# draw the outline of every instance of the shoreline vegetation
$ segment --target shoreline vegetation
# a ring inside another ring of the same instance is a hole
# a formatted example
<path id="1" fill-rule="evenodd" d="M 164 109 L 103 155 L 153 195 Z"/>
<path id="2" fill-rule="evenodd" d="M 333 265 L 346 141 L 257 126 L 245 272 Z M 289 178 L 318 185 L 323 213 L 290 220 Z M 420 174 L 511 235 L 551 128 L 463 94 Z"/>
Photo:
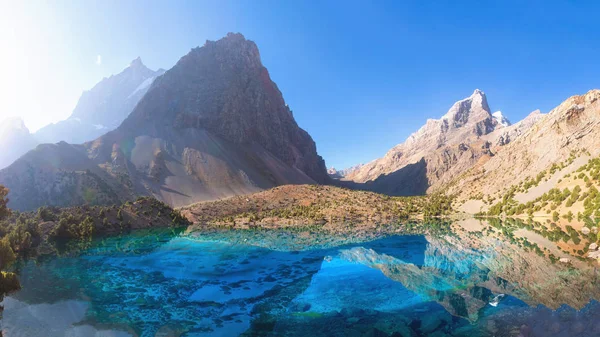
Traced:
<path id="1" fill-rule="evenodd" d="M 20 289 L 18 277 L 10 268 L 13 263 L 20 259 L 28 259 L 46 255 L 61 255 L 75 250 L 84 249 L 90 246 L 92 240 L 99 238 L 130 233 L 135 230 L 155 228 L 178 228 L 190 226 L 189 221 L 181 215 L 179 211 L 153 198 L 141 197 L 133 202 L 128 202 L 120 206 L 81 206 L 65 208 L 51 207 L 42 207 L 34 212 L 21 212 L 8 210 L 8 189 L 0 185 L 0 299 L 8 293 Z"/>
<path id="2" fill-rule="evenodd" d="M 340 226 L 354 224 L 377 225 L 409 220 L 420 220 L 428 218 L 443 218 L 452 216 L 452 197 L 439 194 L 427 196 L 397 197 L 371 192 L 354 190 L 326 185 L 285 185 L 249 195 L 236 196 L 225 199 L 198 203 L 180 208 L 182 215 L 189 219 L 198 228 L 218 227 L 236 229 L 243 229 L 256 227 L 275 228 L 333 224 Z"/>

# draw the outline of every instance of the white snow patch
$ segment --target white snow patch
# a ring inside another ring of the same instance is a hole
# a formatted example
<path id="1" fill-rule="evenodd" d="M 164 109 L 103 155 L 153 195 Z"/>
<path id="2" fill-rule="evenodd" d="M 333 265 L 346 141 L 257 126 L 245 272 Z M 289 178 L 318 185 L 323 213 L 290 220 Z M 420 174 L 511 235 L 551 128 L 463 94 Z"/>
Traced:
<path id="1" fill-rule="evenodd" d="M 143 90 L 147 90 L 152 83 L 154 81 L 155 77 L 150 77 L 144 81 L 127 97 L 128 99 L 135 95 L 137 93 Z"/>
<path id="2" fill-rule="evenodd" d="M 501 111 L 497 111 L 493 113 L 492 114 L 493 118 L 501 125 L 505 126 L 506 127 L 511 125 L 511 122 L 505 117 Z"/>

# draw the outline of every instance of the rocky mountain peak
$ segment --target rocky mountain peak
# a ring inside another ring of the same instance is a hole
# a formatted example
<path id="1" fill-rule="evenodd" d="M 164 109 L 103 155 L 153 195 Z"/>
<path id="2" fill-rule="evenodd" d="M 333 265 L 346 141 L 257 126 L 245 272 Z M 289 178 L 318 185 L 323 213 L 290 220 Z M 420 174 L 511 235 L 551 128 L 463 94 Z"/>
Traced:
<path id="1" fill-rule="evenodd" d="M 81 145 L 57 144 L 48 147 L 49 151 L 31 152 L 0 173 L 0 182 L 11 189 L 11 209 L 30 209 L 45 205 L 74 205 L 89 203 L 82 191 L 94 190 L 94 204 L 107 204 L 119 200 L 131 200 L 140 195 L 152 195 L 172 205 L 182 206 L 197 202 L 256 192 L 279 185 L 326 183 L 330 181 L 323 159 L 318 155 L 314 141 L 308 133 L 299 127 L 277 86 L 262 63 L 256 44 L 240 34 L 229 34 L 218 41 L 208 41 L 201 47 L 194 48 L 165 73 L 157 77 L 154 71 L 143 77 L 145 71 L 127 70 L 98 85 L 93 92 L 80 100 L 77 108 L 105 101 L 107 96 L 117 93 L 128 102 L 137 97 L 141 97 L 120 126 L 96 139 Z M 24 167 L 48 166 L 46 162 L 61 163 L 48 170 L 20 179 Z M 85 109 L 104 117 L 117 109 L 102 103 L 102 109 Z M 43 194 L 44 190 L 60 191 L 60 195 Z M 114 88 L 111 83 L 128 85 Z M 141 60 L 134 60 L 133 64 L 142 65 Z M 33 184 L 41 179 L 45 180 L 43 184 Z"/>
<path id="2" fill-rule="evenodd" d="M 130 63 L 130 67 L 133 68 L 146 68 L 146 67 L 143 63 L 141 59 L 141 57 L 137 57 L 137 58 L 131 61 Z"/>
<path id="3" fill-rule="evenodd" d="M 196 48 L 197 51 L 211 52 L 219 63 L 238 67 L 250 69 L 261 69 L 263 66 L 260 58 L 260 54 L 257 45 L 252 41 L 246 39 L 241 33 L 228 33 L 226 37 L 216 41 L 206 41 L 205 45 L 201 48 Z"/>
<path id="4" fill-rule="evenodd" d="M 487 98 L 486 94 L 481 90 L 479 89 L 475 89 L 473 93 L 467 100 L 471 100 L 472 104 L 472 106 L 481 108 L 482 109 L 490 113 L 490 109 L 488 105 Z"/>
<path id="5" fill-rule="evenodd" d="M 148 136 L 167 128 L 173 128 L 177 130 L 204 130 L 236 144 L 258 144 L 288 165 L 298 168 L 317 182 L 327 181 L 328 177 L 323 161 L 316 153 L 315 144 L 307 132 L 299 128 L 275 83 L 271 80 L 268 70 L 262 65 L 258 48 L 255 43 L 247 39 L 241 34 L 231 33 L 218 41 L 207 41 L 204 46 L 195 48 L 184 56 L 153 85 L 152 91 L 161 95 L 148 95 L 143 98 L 121 127 L 129 133 L 137 133 L 146 128 Z"/>
<path id="6" fill-rule="evenodd" d="M 442 118 L 442 120 L 447 120 L 450 127 L 458 128 L 463 126 L 470 121 L 479 121 L 491 117 L 490 109 L 484 92 L 478 89 L 476 89 L 471 96 L 456 102 Z"/>

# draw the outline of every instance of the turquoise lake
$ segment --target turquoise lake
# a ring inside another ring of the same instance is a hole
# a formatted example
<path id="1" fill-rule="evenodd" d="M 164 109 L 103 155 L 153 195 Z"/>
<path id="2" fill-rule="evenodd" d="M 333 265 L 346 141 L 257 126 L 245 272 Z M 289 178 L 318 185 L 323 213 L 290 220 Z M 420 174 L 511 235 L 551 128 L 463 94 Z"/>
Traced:
<path id="1" fill-rule="evenodd" d="M 494 238 L 468 239 L 455 236 L 383 235 L 363 239 L 309 232 L 249 231 L 198 233 L 179 233 L 169 230 L 156 230 L 100 240 L 83 249 L 21 263 L 17 268 L 23 289 L 4 298 L 2 324 L 3 336 L 405 336 L 600 336 L 600 309 L 595 268 L 583 271 L 556 263 Z"/>

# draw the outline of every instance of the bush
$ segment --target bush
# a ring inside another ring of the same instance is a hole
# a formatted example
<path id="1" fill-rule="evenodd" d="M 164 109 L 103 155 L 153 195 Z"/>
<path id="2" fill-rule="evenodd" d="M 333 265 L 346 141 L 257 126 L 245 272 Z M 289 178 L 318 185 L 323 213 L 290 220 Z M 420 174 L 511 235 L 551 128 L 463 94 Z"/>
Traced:
<path id="1" fill-rule="evenodd" d="M 0 240 L 0 269 L 4 269 L 13 263 L 16 259 L 16 257 L 12 248 L 7 238 L 4 238 Z"/>
<path id="2" fill-rule="evenodd" d="M 10 210 L 9 210 L 7 205 L 9 201 L 7 197 L 9 190 L 5 187 L 2 185 L 0 185 L 0 221 L 9 215 L 10 215 Z"/>
<path id="3" fill-rule="evenodd" d="M 19 290 L 21 287 L 18 279 L 16 274 L 2 271 L 1 273 L 0 271 L 0 296 L 4 296 L 4 295 L 13 291 Z"/>

